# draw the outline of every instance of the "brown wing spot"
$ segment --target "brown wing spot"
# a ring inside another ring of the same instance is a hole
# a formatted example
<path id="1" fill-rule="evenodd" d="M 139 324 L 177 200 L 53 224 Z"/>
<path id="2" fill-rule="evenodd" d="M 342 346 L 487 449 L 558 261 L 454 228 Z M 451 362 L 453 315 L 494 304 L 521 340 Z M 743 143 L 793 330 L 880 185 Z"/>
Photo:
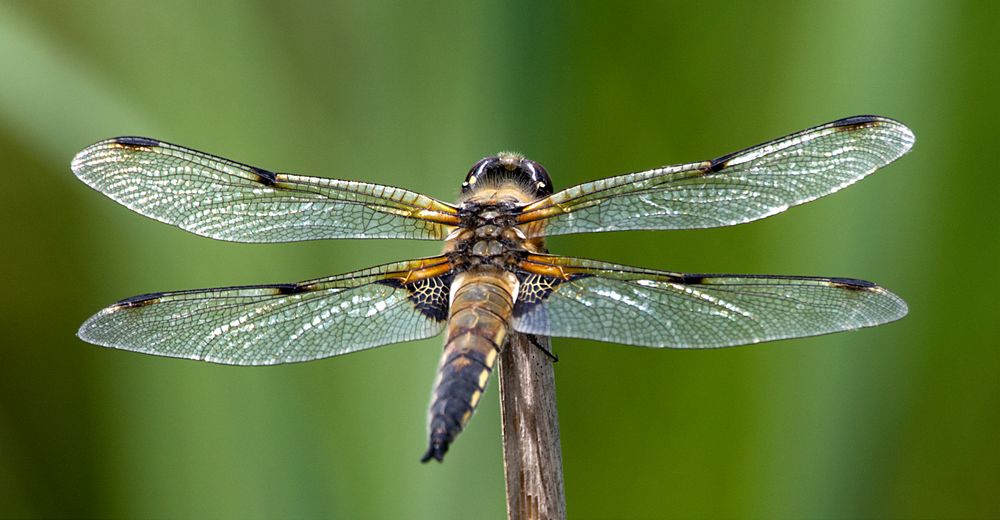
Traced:
<path id="1" fill-rule="evenodd" d="M 718 158 L 708 161 L 707 169 L 703 170 L 707 174 L 716 173 L 724 169 L 728 164 L 728 162 L 731 157 L 729 156 L 725 156 Z"/>
<path id="2" fill-rule="evenodd" d="M 258 176 L 256 180 L 259 183 L 269 187 L 275 187 L 278 181 L 276 173 L 260 168 L 250 166 L 249 169 Z"/>
<path id="3" fill-rule="evenodd" d="M 720 172 L 726 168 L 730 160 L 734 157 L 745 152 L 745 150 L 735 152 L 707 161 L 708 165 L 705 171 L 706 175 Z"/>
<path id="4" fill-rule="evenodd" d="M 705 280 L 707 276 L 696 274 L 683 274 L 681 275 L 670 275 L 669 280 L 674 283 L 689 285 L 702 284 Z"/>
<path id="5" fill-rule="evenodd" d="M 868 115 L 863 115 L 859 116 L 855 116 L 842 119 L 832 122 L 831 126 L 838 131 L 843 132 L 847 132 L 854 131 L 859 129 L 879 125 L 882 120 L 876 116 Z"/>
<path id="6" fill-rule="evenodd" d="M 280 295 L 292 295 L 311 291 L 312 289 L 309 285 L 289 284 L 283 284 L 274 287 L 275 294 Z"/>

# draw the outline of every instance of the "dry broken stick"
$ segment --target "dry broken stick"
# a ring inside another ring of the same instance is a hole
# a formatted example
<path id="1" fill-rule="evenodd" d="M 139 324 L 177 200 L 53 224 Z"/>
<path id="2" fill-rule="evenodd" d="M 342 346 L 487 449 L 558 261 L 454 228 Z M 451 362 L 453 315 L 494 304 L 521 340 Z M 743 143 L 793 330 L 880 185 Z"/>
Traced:
<path id="1" fill-rule="evenodd" d="M 547 520 L 561 520 L 566 518 L 566 507 L 562 469 L 560 438 L 556 402 L 553 359 L 551 355 L 551 343 L 550 338 L 513 333 L 500 357 L 500 387 L 503 443 L 508 518 L 512 520 L 542 519 Z"/>

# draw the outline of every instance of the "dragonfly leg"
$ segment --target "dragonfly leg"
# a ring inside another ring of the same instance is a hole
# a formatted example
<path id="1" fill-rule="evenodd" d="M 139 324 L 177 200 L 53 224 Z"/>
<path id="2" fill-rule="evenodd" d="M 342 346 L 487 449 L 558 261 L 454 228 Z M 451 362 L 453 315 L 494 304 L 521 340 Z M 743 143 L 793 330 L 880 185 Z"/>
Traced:
<path id="1" fill-rule="evenodd" d="M 541 350 L 554 362 L 558 362 L 559 360 L 558 356 L 554 354 L 551 350 L 546 348 L 539 340 L 538 336 L 533 334 L 526 334 L 530 343 Z"/>

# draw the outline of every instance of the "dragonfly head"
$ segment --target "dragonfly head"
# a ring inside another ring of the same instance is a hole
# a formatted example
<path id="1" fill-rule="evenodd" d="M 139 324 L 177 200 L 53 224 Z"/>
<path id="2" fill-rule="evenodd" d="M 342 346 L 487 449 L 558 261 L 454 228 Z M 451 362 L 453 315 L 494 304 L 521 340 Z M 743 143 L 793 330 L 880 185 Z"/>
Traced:
<path id="1" fill-rule="evenodd" d="M 483 158 L 472 167 L 462 185 L 462 195 L 468 195 L 475 191 L 486 187 L 495 188 L 507 185 L 513 185 L 537 199 L 553 194 L 551 179 L 546 170 L 539 164 L 517 153 L 509 152 L 501 152 L 496 155 Z"/>

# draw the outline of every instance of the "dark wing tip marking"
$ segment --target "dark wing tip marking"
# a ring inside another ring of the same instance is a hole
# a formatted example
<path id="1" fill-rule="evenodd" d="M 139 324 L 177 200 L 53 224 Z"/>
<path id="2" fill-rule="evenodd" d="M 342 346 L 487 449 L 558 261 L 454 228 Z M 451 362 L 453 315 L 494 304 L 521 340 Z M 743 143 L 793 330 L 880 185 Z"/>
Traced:
<path id="1" fill-rule="evenodd" d="M 127 147 L 140 148 L 144 148 L 160 146 L 161 142 L 150 138 L 135 136 L 122 136 L 112 139 L 116 144 Z"/>
<path id="2" fill-rule="evenodd" d="M 840 132 L 849 132 L 873 126 L 889 124 L 901 124 L 894 120 L 879 116 L 873 115 L 858 115 L 836 120 L 827 124 L 831 127 Z M 727 154 L 709 161 L 700 169 L 706 175 L 719 172 L 728 167 L 728 162 L 734 157 L 743 153 L 750 149 L 750 148 Z M 814 128 L 803 132 L 808 132 L 816 129 Z M 779 141 L 786 138 L 780 138 L 774 141 Z M 770 143 L 763 143 L 762 146 Z"/>
<path id="3" fill-rule="evenodd" d="M 136 149 L 146 149 L 161 146 L 168 143 L 149 138 L 137 136 L 122 136 L 110 139 L 110 141 L 120 146 Z M 248 165 L 241 165 L 256 174 L 258 183 L 271 187 L 275 186 L 278 181 L 278 174 L 274 172 L 261 168 Z M 224 158 L 220 160 L 226 161 Z"/>
<path id="4" fill-rule="evenodd" d="M 830 284 L 835 287 L 851 290 L 867 290 L 879 287 L 874 283 L 869 281 L 849 278 L 839 278 L 835 277 L 829 279 Z"/>
<path id="5" fill-rule="evenodd" d="M 851 131 L 871 126 L 878 124 L 885 123 L 885 119 L 879 116 L 871 115 L 861 115 L 844 118 L 834 121 L 830 123 L 832 127 L 840 131 Z"/>
<path id="6" fill-rule="evenodd" d="M 119 301 L 112 305 L 112 309 L 131 308 L 135 308 L 157 303 L 164 293 L 160 292 L 155 293 L 148 293 L 127 298 Z"/>

